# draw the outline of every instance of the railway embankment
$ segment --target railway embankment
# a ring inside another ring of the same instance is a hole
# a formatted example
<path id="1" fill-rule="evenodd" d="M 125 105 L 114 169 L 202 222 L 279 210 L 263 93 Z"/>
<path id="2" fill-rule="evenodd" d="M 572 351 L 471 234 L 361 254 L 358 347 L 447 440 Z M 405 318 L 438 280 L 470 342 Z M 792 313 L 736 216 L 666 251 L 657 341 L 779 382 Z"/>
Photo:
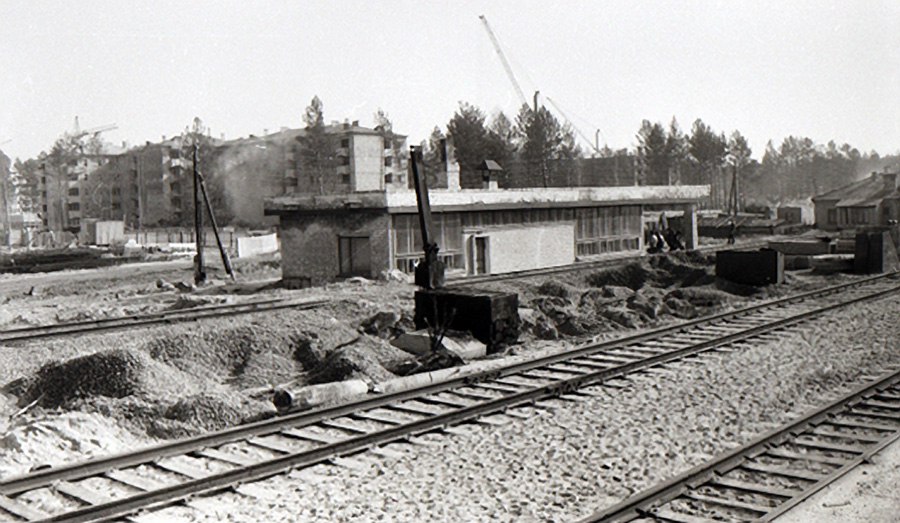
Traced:
<path id="1" fill-rule="evenodd" d="M 389 338 L 410 328 L 412 287 L 405 283 L 353 280 L 302 293 L 327 295 L 332 302 L 317 309 L 302 312 L 288 310 L 143 328 L 138 330 L 15 343 L 7 349 L 0 383 L 7 383 L 2 445 L 6 457 L 4 475 L 44 464 L 75 460 L 116 450 L 121 442 L 149 441 L 188 435 L 274 414 L 267 398 L 248 393 L 283 383 L 319 383 L 337 379 L 362 379 L 374 385 L 402 374 L 411 357 L 389 345 Z M 711 258 L 701 255 L 666 255 L 619 268 L 494 283 L 520 293 L 526 324 L 519 344 L 510 347 L 503 357 L 526 358 L 541 351 L 550 351 L 591 339 L 611 338 L 638 329 L 721 310 L 754 299 L 773 297 L 837 281 L 846 277 L 789 276 L 787 284 L 757 290 L 716 281 L 712 275 Z M 110 295 L 92 287 L 82 295 L 70 292 L 67 299 L 96 301 L 102 295 L 108 299 L 105 310 L 115 309 L 123 298 L 131 304 L 145 295 L 112 290 Z M 371 319 L 379 315 L 397 320 L 373 329 Z M 130 282 L 126 285 L 150 285 L 156 282 Z M 600 408 L 614 411 L 620 407 L 610 404 Z M 798 397 L 791 389 L 784 397 Z M 173 301 L 185 297 L 167 294 Z"/>

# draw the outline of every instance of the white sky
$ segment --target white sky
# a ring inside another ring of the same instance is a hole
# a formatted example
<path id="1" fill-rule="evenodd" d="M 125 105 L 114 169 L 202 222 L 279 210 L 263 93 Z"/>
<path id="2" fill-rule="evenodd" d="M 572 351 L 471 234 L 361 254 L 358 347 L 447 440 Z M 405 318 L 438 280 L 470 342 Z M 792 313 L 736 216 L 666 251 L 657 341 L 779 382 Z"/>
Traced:
<path id="1" fill-rule="evenodd" d="M 180 133 L 198 115 L 216 136 L 238 137 L 302 125 L 302 113 L 315 94 L 324 101 L 326 120 L 357 120 L 369 127 L 379 106 L 391 116 L 395 129 L 417 144 L 437 125 L 444 128 L 462 100 L 491 113 L 502 109 L 513 119 L 520 103 L 477 15 L 486 14 L 529 100 L 536 89 L 553 100 L 590 140 L 599 128 L 601 145 L 632 147 L 642 119 L 668 124 L 674 115 L 686 132 L 697 117 L 726 134 L 740 129 L 759 158 L 768 139 L 778 143 L 789 134 L 807 136 L 822 144 L 831 139 L 885 155 L 900 150 L 900 6 L 896 0 L 832 1 L 502 1 L 478 2 L 309 0 L 213 1 L 57 1 L 1 0 L 0 5 L 0 145 L 10 157 L 28 158 L 45 149 L 79 117 L 83 130 L 115 122 L 119 128 L 102 136 L 114 142 L 141 143 Z"/>

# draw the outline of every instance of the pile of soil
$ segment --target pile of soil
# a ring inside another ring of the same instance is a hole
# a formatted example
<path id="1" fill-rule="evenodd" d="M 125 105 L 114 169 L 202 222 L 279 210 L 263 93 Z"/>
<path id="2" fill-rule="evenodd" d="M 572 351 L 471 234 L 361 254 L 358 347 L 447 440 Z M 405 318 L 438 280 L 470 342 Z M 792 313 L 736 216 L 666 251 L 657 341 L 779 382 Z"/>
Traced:
<path id="1" fill-rule="evenodd" d="M 542 282 L 519 299 L 528 309 L 523 320 L 523 333 L 536 339 L 553 340 L 569 337 L 579 339 L 625 329 L 651 327 L 661 322 L 676 319 L 689 319 L 723 310 L 749 297 L 760 297 L 779 294 L 787 290 L 754 287 L 735 284 L 716 278 L 714 272 L 714 256 L 694 251 L 685 252 L 680 251 L 652 257 L 620 267 L 608 268 L 568 277 L 564 276 Z"/>

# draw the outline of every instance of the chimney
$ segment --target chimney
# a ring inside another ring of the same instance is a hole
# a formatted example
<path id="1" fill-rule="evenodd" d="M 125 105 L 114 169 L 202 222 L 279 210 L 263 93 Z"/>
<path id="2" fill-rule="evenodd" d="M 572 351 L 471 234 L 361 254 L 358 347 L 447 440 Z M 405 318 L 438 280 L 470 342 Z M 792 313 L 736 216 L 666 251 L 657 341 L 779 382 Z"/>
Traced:
<path id="1" fill-rule="evenodd" d="M 166 136 L 164 135 L 161 136 L 161 141 L 164 142 L 166 141 Z"/>
<path id="2" fill-rule="evenodd" d="M 350 125 L 348 120 L 346 118 L 345 121 L 343 123 L 343 129 L 349 129 Z"/>
<path id="3" fill-rule="evenodd" d="M 354 127 L 358 127 L 359 125 L 359 120 L 355 120 L 352 122 L 352 126 Z"/>

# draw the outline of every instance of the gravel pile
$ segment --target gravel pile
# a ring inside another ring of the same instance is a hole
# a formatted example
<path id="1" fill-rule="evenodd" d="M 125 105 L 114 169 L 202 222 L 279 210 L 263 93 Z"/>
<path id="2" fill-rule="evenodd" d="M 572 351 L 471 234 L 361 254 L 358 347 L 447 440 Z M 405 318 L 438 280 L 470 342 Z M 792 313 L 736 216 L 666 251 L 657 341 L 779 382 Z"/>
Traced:
<path id="1" fill-rule="evenodd" d="M 590 389 L 595 395 L 590 401 L 571 403 L 556 400 L 519 411 L 532 414 L 526 422 L 508 417 L 506 425 L 478 424 L 466 435 L 422 436 L 422 444 L 391 446 L 405 454 L 398 458 L 384 458 L 368 455 L 356 458 L 354 467 L 319 467 L 254 484 L 247 497 L 227 494 L 197 504 L 189 516 L 208 522 L 225 515 L 237 521 L 297 521 L 387 520 L 394 521 L 565 521 L 583 517 L 743 443 L 803 412 L 830 401 L 840 390 L 855 387 L 861 377 L 900 362 L 900 327 L 896 322 L 900 309 L 896 301 L 862 306 L 853 311 L 820 319 L 797 334 L 786 334 L 779 343 L 751 345 L 731 354 L 709 354 L 696 364 L 683 363 L 661 371 L 639 375 L 619 383 Z"/>

